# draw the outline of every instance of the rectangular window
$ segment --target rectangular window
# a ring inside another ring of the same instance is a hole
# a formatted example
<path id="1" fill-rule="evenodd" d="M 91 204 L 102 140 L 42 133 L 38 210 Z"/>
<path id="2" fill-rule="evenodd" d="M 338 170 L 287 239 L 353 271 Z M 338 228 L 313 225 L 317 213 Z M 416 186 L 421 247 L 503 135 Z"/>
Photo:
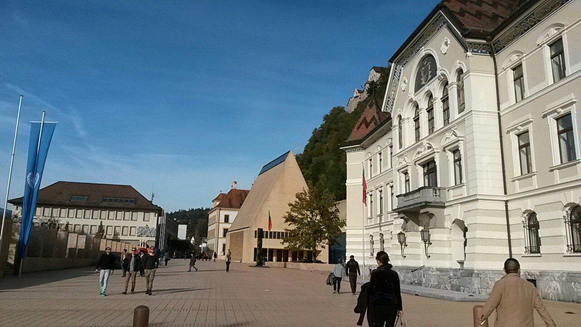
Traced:
<path id="1" fill-rule="evenodd" d="M 571 115 L 570 113 L 558 119 L 557 120 L 557 126 L 559 149 L 560 153 L 561 163 L 564 163 L 576 160 L 575 145 Z"/>
<path id="2" fill-rule="evenodd" d="M 393 185 L 392 184 L 389 188 L 390 192 L 390 210 L 392 211 L 394 210 L 394 206 L 395 200 L 394 202 L 395 196 L 393 189 Z"/>
<path id="3" fill-rule="evenodd" d="M 564 78 L 566 70 L 564 58 L 564 54 L 563 45 L 562 39 L 559 40 L 550 45 L 550 53 L 553 82 L 557 82 Z"/>
<path id="4" fill-rule="evenodd" d="M 62 218 L 66 218 L 67 213 L 67 209 L 61 208 L 60 211 L 59 217 Z"/>
<path id="5" fill-rule="evenodd" d="M 420 131 L 420 125 L 419 112 L 414 119 L 414 125 L 415 141 L 417 142 L 419 141 L 421 136 Z"/>
<path id="6" fill-rule="evenodd" d="M 82 232 L 87 233 L 89 232 L 89 227 L 90 229 L 89 225 L 82 225 Z"/>
<path id="7" fill-rule="evenodd" d="M 444 89 L 442 99 L 443 119 L 443 125 L 445 126 L 449 124 L 450 118 L 450 113 L 449 98 L 448 94 L 447 85 Z"/>
<path id="8" fill-rule="evenodd" d="M 86 202 L 88 200 L 88 196 L 84 196 L 74 195 L 73 196 L 72 195 L 70 199 L 71 203 L 73 201 Z"/>
<path id="9" fill-rule="evenodd" d="M 229 223 L 229 215 L 225 215 L 224 218 L 224 223 Z"/>
<path id="10" fill-rule="evenodd" d="M 127 226 L 123 226 L 122 231 L 122 236 L 128 236 L 129 232 L 129 227 Z"/>
<path id="11" fill-rule="evenodd" d="M 111 235 L 113 234 L 113 227 L 111 226 L 107 226 L 106 229 L 106 235 L 110 236 Z"/>
<path id="12" fill-rule="evenodd" d="M 90 234 L 94 235 L 95 234 L 96 234 L 98 230 L 98 226 L 96 225 L 91 225 L 90 230 Z"/>
<path id="13" fill-rule="evenodd" d="M 433 106 L 431 106 L 427 109 L 428 121 L 428 132 L 429 134 L 433 133 L 435 128 L 434 117 L 434 113 Z"/>
<path id="14" fill-rule="evenodd" d="M 75 216 L 75 209 L 68 209 L 68 218 L 74 218 Z"/>
<path id="15" fill-rule="evenodd" d="M 369 196 L 369 200 L 370 198 L 369 203 L 370 201 L 369 208 L 369 218 L 372 218 L 373 216 L 373 193 L 370 193 Z"/>
<path id="16" fill-rule="evenodd" d="M 391 168 L 392 166 L 393 147 L 392 145 L 389 145 L 389 151 L 387 159 L 388 161 L 388 167 Z"/>
<path id="17" fill-rule="evenodd" d="M 515 102 L 519 102 L 520 101 L 525 97 L 524 82 L 524 77 L 522 65 L 519 65 L 513 69 L 513 78 L 515 97 Z"/>
<path id="18" fill-rule="evenodd" d="M 521 175 L 524 175 L 532 172 L 531 156 L 530 147 L 530 143 L 529 132 L 527 131 L 517 136 L 518 140 L 518 150 L 520 163 L 520 167 Z"/>
<path id="19" fill-rule="evenodd" d="M 78 233 L 82 231 L 82 226 L 79 224 L 75 224 L 74 227 L 74 232 Z"/>
<path id="20" fill-rule="evenodd" d="M 106 220 L 108 215 L 108 211 L 106 210 L 101 210 L 100 219 L 101 220 Z"/>
<path id="21" fill-rule="evenodd" d="M 380 152 L 378 154 L 379 165 L 378 169 L 380 174 L 382 173 L 383 163 L 383 154 L 384 153 Z"/>
<path id="22" fill-rule="evenodd" d="M 411 191 L 410 178 L 409 174 L 407 171 L 403 173 L 404 177 L 404 192 L 407 193 Z"/>
<path id="23" fill-rule="evenodd" d="M 92 213 L 92 219 L 98 219 L 100 215 L 100 211 L 98 210 L 94 210 Z"/>
<path id="24" fill-rule="evenodd" d="M 458 185 L 462 183 L 462 163 L 461 154 L 459 150 L 458 149 L 453 151 L 454 167 L 454 171 L 455 185 Z"/>
<path id="25" fill-rule="evenodd" d="M 115 219 L 115 215 L 116 215 L 115 211 L 109 211 L 108 220 L 113 220 Z"/>
<path id="26" fill-rule="evenodd" d="M 371 157 L 369 160 L 369 178 L 373 177 L 373 161 Z"/>
<path id="27" fill-rule="evenodd" d="M 423 165 L 424 182 L 424 186 L 433 187 L 437 187 L 436 168 L 435 161 L 431 161 Z"/>
<path id="28" fill-rule="evenodd" d="M 226 236 L 228 232 L 228 229 L 223 229 L 223 237 L 227 237 Z"/>
<path id="29" fill-rule="evenodd" d="M 122 220 L 123 218 L 123 212 L 121 211 L 116 211 L 116 220 Z"/>
<path id="30" fill-rule="evenodd" d="M 379 190 L 378 195 L 379 195 L 378 210 L 378 214 L 381 215 L 383 214 L 383 204 L 384 200 L 383 195 L 383 191 L 381 190 Z"/>
<path id="31" fill-rule="evenodd" d="M 123 213 L 123 220 L 127 221 L 130 220 L 131 213 L 132 212 L 126 211 L 124 212 Z"/>
<path id="32" fill-rule="evenodd" d="M 137 221 L 137 212 L 132 212 L 131 215 L 131 220 L 133 221 Z"/>
<path id="33" fill-rule="evenodd" d="M 118 236 L 121 235 L 121 226 L 115 226 L 114 229 L 114 235 Z"/>
<path id="34" fill-rule="evenodd" d="M 43 212 L 43 216 L 46 217 L 50 217 L 51 213 L 51 208 L 44 208 Z"/>
<path id="35" fill-rule="evenodd" d="M 130 236 L 136 236 L 136 227 L 130 227 Z"/>

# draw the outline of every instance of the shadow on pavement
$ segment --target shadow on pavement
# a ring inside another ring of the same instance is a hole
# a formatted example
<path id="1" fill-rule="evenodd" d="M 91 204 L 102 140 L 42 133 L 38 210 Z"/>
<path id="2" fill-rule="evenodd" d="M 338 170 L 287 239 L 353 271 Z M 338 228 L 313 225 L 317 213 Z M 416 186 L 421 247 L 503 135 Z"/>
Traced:
<path id="1" fill-rule="evenodd" d="M 19 289 L 56 282 L 71 279 L 83 277 L 96 274 L 94 268 L 78 268 L 59 270 L 39 272 L 29 273 L 24 274 L 20 277 L 11 275 L 6 275 L 0 279 L 0 292 L 4 292 L 12 290 Z"/>
<path id="2" fill-rule="evenodd" d="M 163 289 L 155 290 L 155 288 L 154 287 L 153 294 L 167 294 L 180 293 L 194 291 L 209 290 L 212 288 L 197 288 L 199 289 L 193 288 L 179 288 Z"/>

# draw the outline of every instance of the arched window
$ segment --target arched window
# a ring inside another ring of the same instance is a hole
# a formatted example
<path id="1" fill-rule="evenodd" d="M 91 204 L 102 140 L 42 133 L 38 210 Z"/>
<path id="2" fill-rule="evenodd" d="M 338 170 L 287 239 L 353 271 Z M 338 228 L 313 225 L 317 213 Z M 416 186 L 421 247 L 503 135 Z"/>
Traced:
<path id="1" fill-rule="evenodd" d="M 534 212 L 528 214 L 525 218 L 524 222 L 525 234 L 525 254 L 536 254 L 540 253 L 541 241 L 539 235 L 539 224 L 536 213 Z"/>
<path id="2" fill-rule="evenodd" d="M 444 86 L 442 95 L 441 100 L 442 98 L 443 121 L 443 125 L 445 126 L 449 124 L 450 118 L 449 102 L 448 89 L 448 84 L 447 82 Z"/>
<path id="3" fill-rule="evenodd" d="M 433 97 L 431 93 L 429 95 L 427 106 L 427 110 L 426 108 L 428 119 L 428 134 L 429 134 L 433 133 L 435 128 L 434 117 Z"/>
<path id="4" fill-rule="evenodd" d="M 566 216 L 566 223 L 569 225 L 571 237 L 568 240 L 568 253 L 581 253 L 581 206 L 575 206 L 569 210 Z"/>
<path id="5" fill-rule="evenodd" d="M 413 117 L 414 123 L 414 128 L 415 138 L 415 142 L 418 142 L 420 139 L 420 114 L 418 105 L 417 104 L 414 104 L 414 119 Z"/>
<path id="6" fill-rule="evenodd" d="M 457 86 L 457 94 L 458 114 L 459 114 L 463 112 L 465 108 L 465 103 L 464 84 L 463 75 L 464 73 L 462 69 L 457 70 L 457 80 L 456 78 Z"/>
<path id="7" fill-rule="evenodd" d="M 402 123 L 403 123 L 401 115 L 399 116 L 398 117 L 398 144 L 400 150 L 403 146 L 403 127 Z"/>

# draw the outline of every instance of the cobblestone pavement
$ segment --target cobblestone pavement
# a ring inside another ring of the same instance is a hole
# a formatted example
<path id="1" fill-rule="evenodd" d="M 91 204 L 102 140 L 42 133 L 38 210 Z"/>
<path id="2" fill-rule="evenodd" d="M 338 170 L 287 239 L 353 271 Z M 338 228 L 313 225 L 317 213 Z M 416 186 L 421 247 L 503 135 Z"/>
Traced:
<path id="1" fill-rule="evenodd" d="M 0 278 L 0 326 L 132 326 L 133 310 L 138 304 L 150 307 L 150 326 L 171 326 L 175 327 L 210 326 L 355 326 L 358 316 L 352 312 L 357 297 L 348 292 L 349 286 L 344 280 L 341 295 L 333 294 L 331 287 L 325 285 L 326 273 L 276 268 L 250 268 L 248 264 L 232 263 L 230 273 L 225 273 L 225 262 L 198 262 L 199 272 L 187 272 L 187 261 L 182 259 L 175 259 L 159 269 L 154 282 L 153 296 L 144 295 L 145 279 L 138 276 L 136 294 L 123 295 L 124 281 L 119 270 L 111 276 L 106 298 L 99 296 L 98 277 L 90 268 L 28 274 L 19 279 L 11 276 Z M 405 318 L 408 327 L 421 326 L 472 327 L 472 307 L 477 303 L 460 303 L 403 295 Z M 558 327 L 581 327 L 581 304 L 545 302 Z M 544 326 L 537 314 L 536 326 Z"/>

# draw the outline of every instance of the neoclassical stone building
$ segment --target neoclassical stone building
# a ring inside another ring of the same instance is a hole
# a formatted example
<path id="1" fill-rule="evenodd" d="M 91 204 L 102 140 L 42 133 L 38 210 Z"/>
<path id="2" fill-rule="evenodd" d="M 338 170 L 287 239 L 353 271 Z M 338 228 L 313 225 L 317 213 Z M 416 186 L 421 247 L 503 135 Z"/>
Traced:
<path id="1" fill-rule="evenodd" d="M 510 255 L 520 260 L 524 277 L 534 280 L 544 298 L 581 302 L 581 206 L 580 116 L 577 102 L 581 93 L 581 1 L 542 0 L 496 1 L 444 0 L 436 7 L 390 59 L 391 69 L 387 92 L 381 109 L 368 108 L 343 148 L 347 153 L 347 255 L 353 254 L 369 268 L 375 265 L 372 253 L 386 249 L 405 283 L 476 293 L 487 293 L 502 274 L 502 263 Z M 367 183 L 366 207 L 363 202 L 362 169 Z"/>

